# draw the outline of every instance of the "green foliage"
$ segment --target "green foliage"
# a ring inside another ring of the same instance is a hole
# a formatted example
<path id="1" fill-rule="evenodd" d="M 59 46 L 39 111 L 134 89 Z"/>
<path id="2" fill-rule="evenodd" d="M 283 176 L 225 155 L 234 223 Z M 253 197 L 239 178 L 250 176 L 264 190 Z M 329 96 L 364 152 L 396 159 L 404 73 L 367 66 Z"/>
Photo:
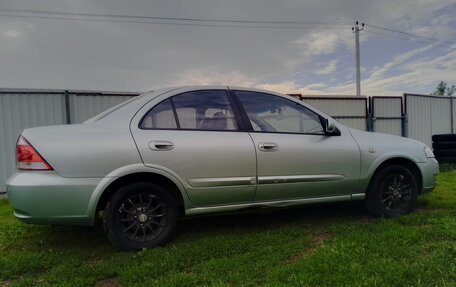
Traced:
<path id="1" fill-rule="evenodd" d="M 33 226 L 20 223 L 12 215 L 12 211 L 6 200 L 0 201 L 0 286 L 138 286 L 456 286 L 456 171 L 445 171 L 438 176 L 438 187 L 434 192 L 420 196 L 418 209 L 409 215 L 394 219 L 375 219 L 366 214 L 359 203 L 304 207 L 295 209 L 279 210 L 264 214 L 237 214 L 188 219 L 183 221 L 177 238 L 173 243 L 165 247 L 135 253 L 117 252 L 106 239 L 101 228 Z"/>
<path id="2" fill-rule="evenodd" d="M 452 96 L 456 91 L 456 86 L 454 85 L 453 84 L 450 88 L 446 82 L 441 81 L 437 86 L 436 89 L 431 95 L 440 96 L 444 96 L 444 95 L 448 96 Z"/>

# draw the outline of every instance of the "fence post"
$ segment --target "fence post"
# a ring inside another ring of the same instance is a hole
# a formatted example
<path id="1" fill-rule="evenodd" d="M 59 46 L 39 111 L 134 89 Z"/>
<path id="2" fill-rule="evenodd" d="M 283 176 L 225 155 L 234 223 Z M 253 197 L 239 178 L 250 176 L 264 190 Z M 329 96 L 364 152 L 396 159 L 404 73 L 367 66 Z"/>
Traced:
<path id="1" fill-rule="evenodd" d="M 372 132 L 374 132 L 374 119 L 372 113 L 368 113 L 367 122 L 367 131 Z"/>
<path id="2" fill-rule="evenodd" d="M 450 113 L 451 127 L 451 131 L 454 135 L 455 131 L 454 122 L 454 111 L 453 106 L 454 108 L 453 103 L 454 105 L 453 100 L 454 100 L 453 96 L 450 96 Z"/>
<path id="3" fill-rule="evenodd" d="M 367 131 L 374 132 L 374 119 L 373 115 L 374 111 L 373 104 L 373 98 L 368 96 L 366 104 L 369 106 L 367 108 L 366 106 L 367 114 Z"/>
<path id="4" fill-rule="evenodd" d="M 65 105 L 66 123 L 67 124 L 71 124 L 71 116 L 70 105 L 69 94 L 68 90 L 65 90 L 64 95 Z"/>
<path id="5" fill-rule="evenodd" d="M 404 137 L 408 137 L 408 122 L 407 103 L 407 93 L 404 93 L 403 96 L 403 103 L 401 109 L 402 116 L 401 123 L 401 135 Z"/>
<path id="6" fill-rule="evenodd" d="M 401 123 L 401 133 L 402 137 L 408 137 L 408 116 L 405 112 L 402 116 Z"/>

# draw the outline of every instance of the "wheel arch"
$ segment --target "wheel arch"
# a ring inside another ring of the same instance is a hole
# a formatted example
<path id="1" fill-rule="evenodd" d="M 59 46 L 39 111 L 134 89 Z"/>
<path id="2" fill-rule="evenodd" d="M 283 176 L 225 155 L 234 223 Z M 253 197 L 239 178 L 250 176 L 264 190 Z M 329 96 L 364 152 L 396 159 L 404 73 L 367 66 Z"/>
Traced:
<path id="1" fill-rule="evenodd" d="M 393 157 L 385 160 L 376 166 L 372 173 L 370 177 L 369 182 L 366 188 L 366 193 L 370 188 L 376 176 L 381 170 L 387 166 L 394 165 L 399 165 L 404 166 L 410 170 L 413 174 L 417 180 L 417 184 L 419 188 L 419 193 L 421 193 L 423 188 L 423 175 L 421 170 L 417 164 L 412 160 L 408 158 L 402 157 Z"/>
<path id="2" fill-rule="evenodd" d="M 166 188 L 178 202 L 179 212 L 181 215 L 185 215 L 185 204 L 183 196 L 178 187 L 175 183 L 165 176 L 154 173 L 146 172 L 139 172 L 126 175 L 118 178 L 109 184 L 104 190 L 98 200 L 96 207 L 96 212 L 100 211 L 104 209 L 107 203 L 112 196 L 120 187 L 130 183 L 137 182 L 152 182 L 160 185 Z"/>
<path id="3" fill-rule="evenodd" d="M 121 186 L 132 182 L 147 181 L 157 183 L 164 185 L 178 201 L 179 211 L 181 216 L 185 216 L 185 210 L 193 206 L 188 198 L 187 194 L 184 187 L 177 177 L 167 171 L 153 167 L 148 167 L 142 164 L 134 164 L 114 171 L 102 179 L 94 190 L 89 203 L 87 214 L 89 218 L 91 218 L 93 223 L 97 219 L 97 215 L 100 210 L 103 210 L 107 202 L 112 195 Z"/>

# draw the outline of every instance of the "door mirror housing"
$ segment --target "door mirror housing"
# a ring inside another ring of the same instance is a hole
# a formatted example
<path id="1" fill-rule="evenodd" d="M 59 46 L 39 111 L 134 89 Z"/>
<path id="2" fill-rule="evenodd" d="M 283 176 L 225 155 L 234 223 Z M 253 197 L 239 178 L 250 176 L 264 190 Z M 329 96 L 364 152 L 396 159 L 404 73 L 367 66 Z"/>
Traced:
<path id="1" fill-rule="evenodd" d="M 340 133 L 336 126 L 334 119 L 328 118 L 326 119 L 325 120 L 325 134 L 328 135 L 340 135 Z"/>

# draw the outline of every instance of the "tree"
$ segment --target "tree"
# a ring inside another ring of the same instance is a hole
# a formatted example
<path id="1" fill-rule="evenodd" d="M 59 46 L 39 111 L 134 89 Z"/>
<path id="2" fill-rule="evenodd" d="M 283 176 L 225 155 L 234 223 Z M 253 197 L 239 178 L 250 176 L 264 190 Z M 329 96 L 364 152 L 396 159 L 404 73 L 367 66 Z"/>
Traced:
<path id="1" fill-rule="evenodd" d="M 445 82 L 442 81 L 437 85 L 436 90 L 430 95 L 441 96 L 451 96 L 456 92 L 456 88 L 454 84 L 450 87 L 447 86 L 449 85 Z"/>

